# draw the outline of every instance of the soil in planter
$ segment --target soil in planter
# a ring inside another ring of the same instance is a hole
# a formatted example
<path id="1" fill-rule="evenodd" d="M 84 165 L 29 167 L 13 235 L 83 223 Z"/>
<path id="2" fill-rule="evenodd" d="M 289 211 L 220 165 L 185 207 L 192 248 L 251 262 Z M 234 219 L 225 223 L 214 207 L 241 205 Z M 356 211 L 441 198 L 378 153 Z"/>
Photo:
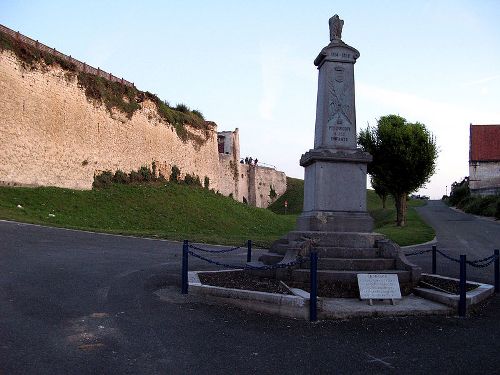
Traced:
<path id="1" fill-rule="evenodd" d="M 281 294 L 291 295 L 288 289 L 277 280 L 263 277 L 260 277 L 244 271 L 237 271 L 233 272 L 222 272 L 200 273 L 198 275 L 203 284 L 228 288 L 249 290 Z"/>
<path id="2" fill-rule="evenodd" d="M 459 294 L 459 283 L 458 281 L 439 278 L 428 275 L 423 275 L 418 285 L 418 286 L 424 288 L 431 288 L 429 285 L 433 286 L 437 288 L 441 289 L 451 294 Z M 478 285 L 466 283 L 466 290 L 469 291 L 476 289 Z"/>
<path id="3" fill-rule="evenodd" d="M 203 284 L 228 288 L 249 290 L 291 295 L 290 291 L 278 280 L 255 275 L 250 272 L 240 271 L 232 272 L 215 272 L 199 273 L 198 276 Z M 357 283 L 329 282 L 318 282 L 318 296 L 328 298 L 359 298 L 359 289 Z M 310 283 L 287 281 L 286 286 L 293 288 L 298 288 L 310 292 Z M 402 287 L 401 291 L 403 295 L 409 294 L 411 290 L 409 287 Z"/>
<path id="4" fill-rule="evenodd" d="M 318 297 L 333 298 L 359 298 L 359 289 L 357 283 L 351 284 L 344 283 L 340 282 L 321 282 L 321 280 L 318 284 Z M 288 287 L 298 288 L 306 291 L 310 293 L 310 284 L 301 282 L 287 282 Z"/>

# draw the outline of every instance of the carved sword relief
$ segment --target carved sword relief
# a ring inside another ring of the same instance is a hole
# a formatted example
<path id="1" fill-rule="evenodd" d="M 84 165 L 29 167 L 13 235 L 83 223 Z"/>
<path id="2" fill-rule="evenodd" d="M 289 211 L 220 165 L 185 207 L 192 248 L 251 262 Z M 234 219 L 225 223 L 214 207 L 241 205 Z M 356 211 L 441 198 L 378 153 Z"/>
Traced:
<path id="1" fill-rule="evenodd" d="M 347 92 L 347 88 L 344 83 L 345 77 L 345 69 L 341 66 L 336 66 L 329 72 L 328 85 L 329 106 L 328 107 L 328 120 L 327 124 L 329 132 L 329 141 L 338 142 L 348 142 L 351 136 L 351 119 L 353 115 L 351 106 L 348 100 L 346 100 Z"/>

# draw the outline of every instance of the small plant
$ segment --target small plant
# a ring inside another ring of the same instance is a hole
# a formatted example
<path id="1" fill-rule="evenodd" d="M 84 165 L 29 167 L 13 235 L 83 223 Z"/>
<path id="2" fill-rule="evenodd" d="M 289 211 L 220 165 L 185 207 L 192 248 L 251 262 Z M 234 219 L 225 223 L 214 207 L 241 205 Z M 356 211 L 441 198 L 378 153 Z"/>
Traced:
<path id="1" fill-rule="evenodd" d="M 166 182 L 167 182 L 167 180 L 165 176 L 164 176 L 162 172 L 159 172 L 159 175 L 157 179 L 158 181 L 163 183 Z"/>
<path id="2" fill-rule="evenodd" d="M 81 165 L 83 166 L 87 166 L 89 163 L 90 162 L 86 159 L 82 161 Z"/>
<path id="3" fill-rule="evenodd" d="M 201 111 L 197 110 L 193 110 L 191 111 L 192 113 L 193 114 L 203 120 L 205 120 L 205 119 Z"/>
<path id="4" fill-rule="evenodd" d="M 190 111 L 189 107 L 183 103 L 178 103 L 175 109 L 180 112 L 185 113 L 189 113 Z"/>
<path id="5" fill-rule="evenodd" d="M 104 171 L 94 176 L 93 187 L 93 188 L 97 189 L 110 187 L 113 183 L 113 173 L 110 171 Z"/>
<path id="6" fill-rule="evenodd" d="M 150 182 L 154 180 L 154 177 L 152 172 L 150 168 L 146 166 L 142 166 L 139 170 L 138 173 L 142 176 L 142 180 L 146 182 Z"/>
<path id="7" fill-rule="evenodd" d="M 186 174 L 184 178 L 184 184 L 188 185 L 189 186 L 195 186 L 202 187 L 202 185 L 199 176 L 192 175 L 190 174 Z"/>
<path id="8" fill-rule="evenodd" d="M 113 178 L 113 182 L 116 183 L 123 184 L 127 184 L 130 182 L 130 178 L 128 174 L 120 170 L 117 170 L 114 175 Z"/>
<path id="9" fill-rule="evenodd" d="M 169 178 L 170 181 L 173 182 L 178 182 L 179 180 L 180 174 L 181 172 L 179 168 L 175 165 L 171 167 L 171 174 Z"/>
<path id="10" fill-rule="evenodd" d="M 157 166 L 155 161 L 153 161 L 152 164 L 152 173 L 154 178 L 156 177 L 157 173 Z"/>
<path id="11" fill-rule="evenodd" d="M 210 180 L 208 176 L 205 176 L 204 179 L 204 188 L 208 190 L 209 188 Z"/>
<path id="12" fill-rule="evenodd" d="M 136 171 L 131 171 L 129 175 L 129 179 L 131 183 L 136 182 L 143 182 L 143 178 L 142 174 Z"/>

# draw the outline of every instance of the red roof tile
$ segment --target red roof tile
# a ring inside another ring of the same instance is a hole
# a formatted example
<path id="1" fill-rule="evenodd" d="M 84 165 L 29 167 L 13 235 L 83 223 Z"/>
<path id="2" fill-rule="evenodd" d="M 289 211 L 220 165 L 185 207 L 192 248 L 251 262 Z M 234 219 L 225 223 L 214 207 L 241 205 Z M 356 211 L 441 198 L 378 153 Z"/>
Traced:
<path id="1" fill-rule="evenodd" d="M 469 157 L 470 161 L 500 161 L 500 125 L 476 125 L 470 124 L 470 153 Z"/>

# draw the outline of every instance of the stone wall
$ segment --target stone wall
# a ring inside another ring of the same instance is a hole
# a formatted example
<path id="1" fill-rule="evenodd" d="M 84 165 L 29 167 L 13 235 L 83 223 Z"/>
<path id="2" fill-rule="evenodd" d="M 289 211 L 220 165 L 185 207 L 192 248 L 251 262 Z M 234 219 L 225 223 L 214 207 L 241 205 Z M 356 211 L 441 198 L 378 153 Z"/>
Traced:
<path id="1" fill-rule="evenodd" d="M 156 161 L 168 178 L 172 165 L 177 165 L 183 174 L 188 173 L 199 175 L 202 181 L 205 175 L 210 178 L 212 188 L 219 190 L 219 156 L 217 150 L 217 134 L 215 125 L 210 132 L 206 142 L 201 145 L 189 141 L 185 143 L 180 140 L 173 127 L 162 120 L 157 113 L 155 104 L 149 101 L 142 102 L 142 109 L 136 111 L 130 120 L 121 112 L 115 112 L 111 115 L 104 106 L 89 102 L 83 90 L 78 87 L 76 78 L 68 78 L 63 69 L 46 67 L 37 70 L 25 69 L 11 52 L 0 52 L 0 141 L 2 148 L 0 155 L 0 183 L 7 184 L 54 186 L 81 189 L 91 188 L 95 171 L 120 169 L 127 172 Z M 189 129 L 193 134 L 197 129 Z"/>
<path id="2" fill-rule="evenodd" d="M 243 164 L 239 164 L 239 173 L 240 179 L 238 200 L 242 202 L 246 200 L 250 205 L 263 208 L 267 207 L 286 191 L 286 177 L 285 173 L 276 170 L 272 168 Z M 277 195 L 273 198 L 271 196 L 271 186 Z"/>
<path id="3" fill-rule="evenodd" d="M 500 162 L 471 162 L 469 165 L 469 186 L 472 194 L 481 195 L 489 195 L 500 194 Z"/>
<path id="4" fill-rule="evenodd" d="M 79 189 L 90 189 L 95 174 L 105 170 L 129 172 L 156 163 L 159 172 L 168 178 L 174 164 L 181 170 L 181 178 L 187 173 L 199 176 L 203 183 L 205 175 L 210 179 L 210 188 L 223 194 L 259 207 L 267 207 L 272 201 L 269 195 L 271 185 L 279 197 L 286 189 L 286 175 L 271 168 L 240 164 L 239 131 L 218 133 L 225 138 L 224 153 L 218 152 L 218 135 L 216 125 L 211 126 L 205 143 L 201 144 L 192 141 L 182 142 L 172 126 L 160 118 L 153 102 L 146 100 L 130 119 L 117 110 L 111 114 L 103 105 L 89 101 L 76 79 L 60 68 L 41 66 L 37 69 L 25 68 L 11 51 L 0 51 L 0 141 L 2 145 L 0 155 L 0 184 L 7 185 L 40 186 L 54 186 Z M 190 132 L 205 138 L 205 132 L 187 126 Z"/>

